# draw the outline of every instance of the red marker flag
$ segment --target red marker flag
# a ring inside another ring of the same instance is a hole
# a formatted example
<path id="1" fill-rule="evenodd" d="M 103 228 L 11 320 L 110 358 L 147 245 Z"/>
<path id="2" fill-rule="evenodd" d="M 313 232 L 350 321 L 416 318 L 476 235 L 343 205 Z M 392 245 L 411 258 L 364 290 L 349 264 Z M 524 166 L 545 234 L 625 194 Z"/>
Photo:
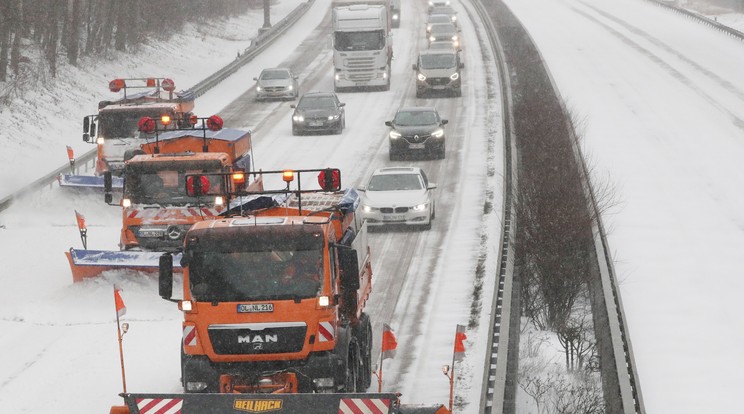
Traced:
<path id="1" fill-rule="evenodd" d="M 75 213 L 78 227 L 80 231 L 86 230 L 86 228 L 85 217 L 76 210 L 75 209 Z"/>
<path id="2" fill-rule="evenodd" d="M 458 324 L 456 331 L 454 347 L 454 359 L 460 362 L 463 358 L 465 353 L 465 347 L 463 341 L 468 338 L 465 333 L 466 327 Z"/>
<path id="3" fill-rule="evenodd" d="M 72 147 L 68 146 L 66 146 L 68 158 L 71 162 L 74 161 L 74 152 Z"/>
<path id="4" fill-rule="evenodd" d="M 121 317 L 126 314 L 126 307 L 119 293 L 120 289 L 114 287 L 114 296 L 117 315 L 117 317 Z"/>
<path id="5" fill-rule="evenodd" d="M 388 324 L 384 324 L 383 328 L 382 343 L 382 359 L 393 358 L 395 355 L 397 343 L 394 333 L 392 329 Z"/>

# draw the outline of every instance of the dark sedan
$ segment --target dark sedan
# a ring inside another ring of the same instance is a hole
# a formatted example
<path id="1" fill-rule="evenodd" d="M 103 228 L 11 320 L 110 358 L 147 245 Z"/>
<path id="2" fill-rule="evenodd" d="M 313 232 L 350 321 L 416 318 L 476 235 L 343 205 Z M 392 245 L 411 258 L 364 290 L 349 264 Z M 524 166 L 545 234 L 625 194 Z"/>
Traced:
<path id="1" fill-rule="evenodd" d="M 334 134 L 341 134 L 345 126 L 345 103 L 340 102 L 336 94 L 331 92 L 310 92 L 303 95 L 297 104 L 290 107 L 295 109 L 292 118 L 292 131 L 293 135 L 298 135 L 311 132 L 317 133 L 330 132 Z"/>
<path id="2" fill-rule="evenodd" d="M 389 154 L 390 160 L 400 159 L 404 153 L 411 154 L 424 154 L 439 159 L 445 158 L 445 135 L 444 126 L 448 123 L 448 119 L 442 119 L 434 107 L 406 107 L 398 110 L 393 120 L 384 123 L 392 128 L 389 133 L 389 141 L 390 145 Z"/>

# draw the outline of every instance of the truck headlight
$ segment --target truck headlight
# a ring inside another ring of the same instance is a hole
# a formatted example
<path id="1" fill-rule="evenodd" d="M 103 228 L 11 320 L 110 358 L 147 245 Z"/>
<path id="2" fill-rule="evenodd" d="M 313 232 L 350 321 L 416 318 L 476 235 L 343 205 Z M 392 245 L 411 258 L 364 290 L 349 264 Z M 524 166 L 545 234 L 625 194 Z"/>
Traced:
<path id="1" fill-rule="evenodd" d="M 187 382 L 186 385 L 186 390 L 190 392 L 197 392 L 205 390 L 207 387 L 207 383 L 205 382 L 201 382 L 195 381 L 197 382 Z"/>
<path id="2" fill-rule="evenodd" d="M 123 198 L 125 199 L 122 199 L 121 204 L 123 208 L 127 208 L 131 206 L 131 200 L 127 198 Z"/>
<path id="3" fill-rule="evenodd" d="M 313 380 L 313 384 L 314 384 L 316 388 L 333 388 L 335 383 L 334 378 L 314 378 Z"/>

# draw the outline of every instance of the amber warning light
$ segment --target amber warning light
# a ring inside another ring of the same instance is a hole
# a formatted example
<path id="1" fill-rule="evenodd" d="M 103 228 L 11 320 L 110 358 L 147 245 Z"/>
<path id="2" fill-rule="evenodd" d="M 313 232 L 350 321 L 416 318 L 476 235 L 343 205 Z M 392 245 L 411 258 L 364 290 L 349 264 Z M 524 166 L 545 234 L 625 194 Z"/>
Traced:
<path id="1" fill-rule="evenodd" d="M 294 175 L 294 171 L 290 170 L 284 170 L 282 174 L 282 179 L 286 182 L 288 183 L 293 181 Z"/>

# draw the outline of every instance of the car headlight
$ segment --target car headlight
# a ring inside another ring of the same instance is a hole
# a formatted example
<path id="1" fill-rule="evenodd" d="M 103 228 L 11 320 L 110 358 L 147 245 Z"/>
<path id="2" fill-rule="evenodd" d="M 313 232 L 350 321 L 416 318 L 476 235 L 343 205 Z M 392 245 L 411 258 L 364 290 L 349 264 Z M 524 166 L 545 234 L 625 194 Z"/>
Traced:
<path id="1" fill-rule="evenodd" d="M 423 204 L 419 204 L 412 207 L 412 210 L 417 211 L 423 211 L 427 209 L 428 209 L 428 203 L 421 203 Z"/>
<path id="2" fill-rule="evenodd" d="M 430 41 L 431 42 L 437 41 L 436 40 L 436 36 L 432 35 L 432 37 L 431 35 L 429 39 Z"/>
<path id="3" fill-rule="evenodd" d="M 444 130 L 440 128 L 440 129 L 435 130 L 431 135 L 435 138 L 442 138 L 440 137 L 444 136 Z"/>
<path id="4" fill-rule="evenodd" d="M 292 89 L 293 91 L 293 85 L 289 85 L 287 89 L 291 91 Z"/>
<path id="5" fill-rule="evenodd" d="M 329 121 L 336 120 L 340 118 L 340 115 L 338 114 L 334 114 L 336 115 L 329 115 L 328 118 Z"/>
<path id="6" fill-rule="evenodd" d="M 451 17 L 452 22 L 456 22 L 457 18 L 457 16 L 453 15 Z"/>
<path id="7" fill-rule="evenodd" d="M 402 136 L 399 132 L 395 131 L 390 131 L 389 136 L 390 138 L 395 139 L 400 138 Z"/>
<path id="8" fill-rule="evenodd" d="M 259 92 L 263 89 L 259 86 L 256 86 L 256 91 Z"/>
<path id="9" fill-rule="evenodd" d="M 451 75 L 450 74 L 450 79 L 453 80 L 453 81 L 458 79 L 459 77 L 459 73 L 456 72 Z"/>
<path id="10" fill-rule="evenodd" d="M 363 205 L 362 207 L 362 211 L 365 213 L 369 213 L 373 211 L 372 207 L 367 205 Z"/>
<path id="11" fill-rule="evenodd" d="M 293 115 L 293 120 L 300 123 L 304 122 L 304 116 L 302 115 Z"/>
<path id="12" fill-rule="evenodd" d="M 420 81 L 425 81 L 426 79 L 426 75 L 425 77 L 422 73 L 418 73 L 417 75 L 417 79 Z"/>
<path id="13" fill-rule="evenodd" d="M 451 38 L 451 40 L 455 43 L 459 42 L 458 41 L 458 37 L 457 35 L 453 35 Z"/>

